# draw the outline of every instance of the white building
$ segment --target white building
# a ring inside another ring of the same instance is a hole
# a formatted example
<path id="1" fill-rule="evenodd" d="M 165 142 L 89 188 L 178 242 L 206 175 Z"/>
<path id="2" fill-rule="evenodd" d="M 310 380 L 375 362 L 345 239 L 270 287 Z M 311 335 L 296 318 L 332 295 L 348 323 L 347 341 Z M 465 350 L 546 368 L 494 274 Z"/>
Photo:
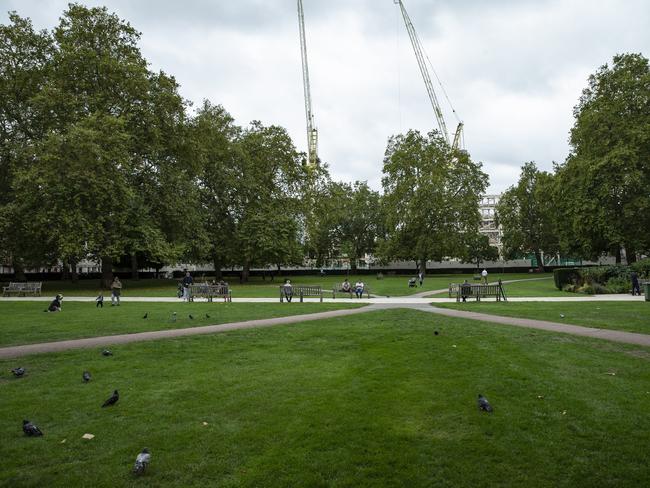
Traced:
<path id="1" fill-rule="evenodd" d="M 479 230 L 480 233 L 488 236 L 490 245 L 498 248 L 500 255 L 502 250 L 502 229 L 496 225 L 495 221 L 496 209 L 496 205 L 498 204 L 501 194 L 483 195 L 478 209 L 481 215 L 481 222 Z"/>

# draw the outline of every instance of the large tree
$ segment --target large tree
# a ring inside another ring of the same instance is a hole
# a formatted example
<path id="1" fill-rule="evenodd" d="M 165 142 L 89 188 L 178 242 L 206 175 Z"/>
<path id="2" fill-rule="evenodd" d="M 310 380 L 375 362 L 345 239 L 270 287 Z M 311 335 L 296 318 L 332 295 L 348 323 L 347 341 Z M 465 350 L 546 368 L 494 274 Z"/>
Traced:
<path id="1" fill-rule="evenodd" d="M 340 232 L 341 249 L 349 257 L 352 270 L 356 270 L 358 261 L 367 253 L 374 252 L 377 240 L 383 227 L 381 202 L 379 193 L 370 189 L 366 182 L 357 181 L 351 185 L 343 185 L 344 197 L 338 202 L 341 211 Z"/>
<path id="2" fill-rule="evenodd" d="M 502 227 L 503 233 L 502 241 L 505 258 L 513 258 L 529 253 L 534 253 L 539 267 L 543 266 L 542 253 L 555 253 L 558 249 L 558 243 L 556 231 L 556 207 L 553 202 L 553 177 L 550 173 L 538 170 L 534 162 L 528 162 L 522 166 L 521 173 L 517 184 L 510 187 L 501 197 L 496 209 L 496 224 Z"/>
<path id="3" fill-rule="evenodd" d="M 464 250 L 463 237 L 479 228 L 480 218 L 478 210 L 480 198 L 486 189 L 488 177 L 482 170 L 480 164 L 472 161 L 468 153 L 464 151 L 453 151 L 439 133 L 434 131 L 426 135 L 412 129 L 407 134 L 394 136 L 389 139 L 384 160 L 382 184 L 384 189 L 384 210 L 386 217 L 386 239 L 381 247 L 382 257 L 390 259 L 415 260 L 421 271 L 425 271 L 427 260 L 441 260 L 451 257 L 462 257 Z"/>
<path id="4" fill-rule="evenodd" d="M 566 162 L 558 171 L 558 195 L 563 216 L 566 224 L 562 229 L 563 242 L 568 249 L 594 258 L 603 253 L 615 253 L 620 260 L 620 249 L 625 248 L 628 259 L 633 260 L 636 252 L 647 252 L 650 248 L 650 190 L 650 68 L 648 59 L 639 54 L 623 54 L 614 57 L 611 66 L 606 64 L 591 76 L 574 111 L 575 121 L 570 140 L 572 150 Z"/>

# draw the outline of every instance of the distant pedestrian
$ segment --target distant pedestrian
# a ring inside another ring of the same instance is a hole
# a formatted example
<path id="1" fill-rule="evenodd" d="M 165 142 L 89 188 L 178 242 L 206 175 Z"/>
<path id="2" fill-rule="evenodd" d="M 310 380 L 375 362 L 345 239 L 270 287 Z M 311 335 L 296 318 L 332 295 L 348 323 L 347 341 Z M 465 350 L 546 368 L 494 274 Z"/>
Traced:
<path id="1" fill-rule="evenodd" d="M 424 274 L 421 270 L 418 274 L 419 286 L 422 287 L 424 278 Z"/>
<path id="2" fill-rule="evenodd" d="M 119 277 L 115 276 L 111 285 L 111 306 L 120 306 L 120 300 L 122 285 L 121 280 L 120 282 Z"/>
<path id="3" fill-rule="evenodd" d="M 638 277 L 638 274 L 634 271 L 633 270 L 631 274 L 632 288 L 632 295 L 641 295 L 640 285 Z"/>
<path id="4" fill-rule="evenodd" d="M 483 269 L 482 273 L 481 274 L 482 278 L 482 282 L 485 284 L 488 284 L 488 273 L 486 269 Z"/>
<path id="5" fill-rule="evenodd" d="M 466 300 L 471 290 L 471 286 L 468 282 L 466 278 L 463 284 L 461 284 L 461 294 L 462 302 L 466 302 Z"/>
<path id="6" fill-rule="evenodd" d="M 189 271 L 186 271 L 185 277 L 184 277 L 182 281 L 183 291 L 183 300 L 189 302 L 190 300 L 190 287 L 193 283 L 193 279 Z"/>
<path id="7" fill-rule="evenodd" d="M 357 298 L 362 298 L 365 286 L 364 282 L 360 280 L 356 282 L 355 287 L 355 293 Z"/>
<path id="8" fill-rule="evenodd" d="M 97 298 L 95 299 L 96 303 L 96 308 L 103 308 L 104 297 L 103 296 L 103 292 L 100 292 Z"/>

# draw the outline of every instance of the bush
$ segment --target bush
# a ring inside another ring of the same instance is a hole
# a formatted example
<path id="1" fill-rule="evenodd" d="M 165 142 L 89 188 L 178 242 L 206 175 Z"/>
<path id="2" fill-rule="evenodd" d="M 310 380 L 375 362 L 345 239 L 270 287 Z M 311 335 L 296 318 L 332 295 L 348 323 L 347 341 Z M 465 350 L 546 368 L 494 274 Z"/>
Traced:
<path id="1" fill-rule="evenodd" d="M 588 284 L 592 284 L 596 283 L 602 285 L 606 285 L 608 281 L 614 278 L 618 278 L 629 279 L 630 273 L 630 269 L 626 266 L 614 266 L 603 266 L 587 268 L 582 269 L 580 273 L 584 282 Z"/>
<path id="2" fill-rule="evenodd" d="M 567 284 L 562 287 L 562 291 L 568 292 L 575 293 L 578 287 L 578 285 L 574 284 Z"/>
<path id="3" fill-rule="evenodd" d="M 580 273 L 579 269 L 575 268 L 558 268 L 554 270 L 554 279 L 555 285 L 558 289 L 562 290 L 565 285 L 575 285 L 580 283 Z"/>
<path id="4" fill-rule="evenodd" d="M 631 269 L 637 272 L 640 278 L 645 279 L 650 278 L 650 258 L 649 258 L 638 261 L 630 266 Z"/>
<path id="5" fill-rule="evenodd" d="M 593 295 L 595 292 L 593 285 L 587 284 L 585 284 L 576 289 L 576 292 L 581 293 Z"/>
<path id="6" fill-rule="evenodd" d="M 631 284 L 630 280 L 620 277 L 616 277 L 610 279 L 607 283 L 607 288 L 610 293 L 629 293 L 631 290 Z"/>

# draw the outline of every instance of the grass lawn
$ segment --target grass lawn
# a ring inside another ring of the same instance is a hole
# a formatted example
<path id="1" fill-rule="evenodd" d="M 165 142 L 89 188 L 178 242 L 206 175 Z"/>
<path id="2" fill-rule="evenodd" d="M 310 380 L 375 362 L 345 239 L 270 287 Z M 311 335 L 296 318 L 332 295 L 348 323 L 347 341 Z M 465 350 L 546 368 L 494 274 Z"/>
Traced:
<path id="1" fill-rule="evenodd" d="M 96 308 L 94 303 L 64 302 L 62 313 L 44 313 L 46 303 L 36 302 L 0 302 L 0 346 L 45 342 L 69 339 L 190 327 L 318 312 L 363 306 L 358 303 L 346 301 L 341 303 L 293 303 L 289 304 L 201 302 L 193 303 L 150 303 L 124 302 L 118 307 L 111 307 L 110 302 L 101 309 Z M 172 320 L 173 311 L 177 313 L 176 322 Z M 146 312 L 148 319 L 142 319 Z M 195 318 L 190 320 L 189 314 Z"/>
<path id="2" fill-rule="evenodd" d="M 481 302 L 470 302 L 463 304 L 452 303 L 448 304 L 435 304 L 440 307 L 466 310 L 504 316 L 537 319 L 583 326 L 650 334 L 650 303 L 642 302 L 560 302 L 495 302 L 483 301 Z M 563 319 L 560 314 L 564 315 Z"/>
<path id="3" fill-rule="evenodd" d="M 353 284 L 360 278 L 367 284 L 371 293 L 383 296 L 405 296 L 424 291 L 446 289 L 451 281 L 460 283 L 467 279 L 473 283 L 473 274 L 430 274 L 425 277 L 423 287 L 408 288 L 408 279 L 413 275 L 385 275 L 382 280 L 377 280 L 375 275 L 366 275 L 362 276 L 350 275 L 349 279 Z M 169 280 L 144 279 L 139 281 L 133 280 L 123 280 L 123 296 L 176 296 L 178 280 Z M 247 284 L 240 284 L 236 277 L 229 277 L 234 297 L 279 297 L 279 285 L 284 282 L 284 277 L 277 277 L 272 283 L 268 277 L 265 281 L 255 275 Z M 97 296 L 99 289 L 98 280 L 81 280 L 76 283 L 57 281 L 43 282 L 43 294 L 53 296 L 59 292 L 73 296 Z M 294 284 L 311 284 L 323 286 L 325 296 L 329 296 L 334 285 L 344 280 L 344 275 L 327 275 L 323 277 L 312 275 L 289 277 Z M 552 274 L 506 273 L 490 273 L 490 280 L 495 281 L 500 278 L 504 280 L 538 278 L 546 277 L 552 278 Z M 548 293 L 555 292 L 561 294 L 566 293 L 555 290 L 552 279 L 540 282 L 547 285 L 531 285 L 532 289 Z M 105 297 L 109 297 L 110 293 L 105 291 Z M 201 278 L 194 278 L 198 282 Z"/>
<path id="4" fill-rule="evenodd" d="M 296 325 L 118 346 L 113 357 L 104 358 L 94 349 L 22 358 L 28 374 L 19 380 L 5 374 L 0 381 L 0 483 L 4 486 L 94 486 L 250 487 L 501 486 L 552 487 L 635 487 L 645 485 L 650 476 L 648 422 L 650 415 L 650 350 L 594 340 L 450 318 L 409 310 L 390 310 Z M 144 477 L 134 481 L 130 472 L 135 456 L 145 446 L 152 451 L 152 464 Z M 23 417 L 33 421 L 46 433 L 43 438 L 25 438 L 20 428 Z M 484 393 L 495 408 L 491 415 L 476 410 L 476 394 Z M 122 396 L 116 407 L 101 409 L 100 405 L 116 387 Z M 93 381 L 83 385 L 80 374 L 87 368 L 93 375 Z M 0 370 L 8 370 L 16 361 L 0 361 Z M 91 441 L 81 439 L 84 432 L 96 435 Z"/>

